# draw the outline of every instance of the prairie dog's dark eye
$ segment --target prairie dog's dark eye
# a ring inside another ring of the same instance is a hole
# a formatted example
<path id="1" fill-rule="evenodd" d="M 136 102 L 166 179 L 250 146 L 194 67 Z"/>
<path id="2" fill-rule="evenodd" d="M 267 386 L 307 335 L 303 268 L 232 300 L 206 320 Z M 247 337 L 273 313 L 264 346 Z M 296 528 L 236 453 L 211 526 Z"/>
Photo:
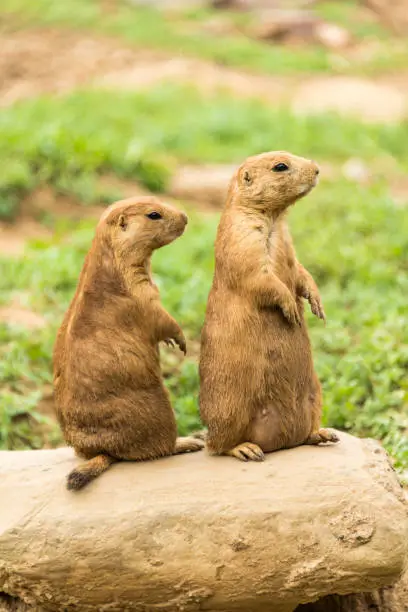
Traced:
<path id="1" fill-rule="evenodd" d="M 273 171 L 276 172 L 282 172 L 287 170 L 290 168 L 284 163 L 282 162 L 277 164 L 273 167 Z"/>
<path id="2" fill-rule="evenodd" d="M 153 220 L 158 220 L 162 218 L 162 215 L 159 213 L 154 211 L 146 215 L 149 218 Z"/>

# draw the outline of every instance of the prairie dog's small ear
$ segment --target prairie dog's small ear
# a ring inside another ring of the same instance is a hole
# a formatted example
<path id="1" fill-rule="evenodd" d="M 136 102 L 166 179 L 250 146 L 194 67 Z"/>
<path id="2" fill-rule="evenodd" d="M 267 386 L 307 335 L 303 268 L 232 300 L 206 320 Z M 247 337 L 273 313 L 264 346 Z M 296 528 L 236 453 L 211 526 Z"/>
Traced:
<path id="1" fill-rule="evenodd" d="M 244 170 L 242 174 L 243 183 L 246 185 L 251 185 L 252 181 L 252 177 L 251 174 L 248 170 Z"/>
<path id="2" fill-rule="evenodd" d="M 118 220 L 118 224 L 124 232 L 127 228 L 127 224 L 128 225 L 126 217 L 124 214 L 120 214 Z"/>

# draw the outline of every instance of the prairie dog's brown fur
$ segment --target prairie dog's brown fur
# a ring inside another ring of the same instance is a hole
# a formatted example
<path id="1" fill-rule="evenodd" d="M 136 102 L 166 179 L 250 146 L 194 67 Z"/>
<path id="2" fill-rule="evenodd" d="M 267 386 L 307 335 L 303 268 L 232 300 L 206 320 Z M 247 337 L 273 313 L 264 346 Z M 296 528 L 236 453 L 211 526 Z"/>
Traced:
<path id="1" fill-rule="evenodd" d="M 123 200 L 107 208 L 99 221 L 91 248 L 85 260 L 76 292 L 57 335 L 53 356 L 56 411 L 66 441 L 81 456 L 88 460 L 69 474 L 67 485 L 69 489 L 79 489 L 107 469 L 115 461 L 152 459 L 181 452 L 198 450 L 204 445 L 201 441 L 190 438 L 177 438 L 176 421 L 162 378 L 159 357 L 159 342 L 176 343 L 185 354 L 186 350 L 185 338 L 178 324 L 161 306 L 159 292 L 151 277 L 150 261 L 153 250 L 170 243 L 183 233 L 187 220 L 186 214 L 152 197 Z"/>
<path id="2" fill-rule="evenodd" d="M 208 301 L 202 337 L 200 363 L 200 411 L 202 419 L 208 427 L 207 446 L 212 454 L 228 454 L 243 460 L 263 460 L 263 453 L 304 444 L 337 441 L 335 433 L 320 428 L 321 408 L 321 388 L 314 369 L 310 343 L 304 318 L 302 297 L 308 299 L 313 313 L 321 319 L 325 317 L 318 290 L 313 278 L 297 260 L 286 221 L 287 208 L 309 192 L 317 183 L 318 167 L 314 162 L 278 150 L 248 158 L 237 171 L 230 184 L 226 205 L 220 221 L 215 246 L 215 274 Z"/>

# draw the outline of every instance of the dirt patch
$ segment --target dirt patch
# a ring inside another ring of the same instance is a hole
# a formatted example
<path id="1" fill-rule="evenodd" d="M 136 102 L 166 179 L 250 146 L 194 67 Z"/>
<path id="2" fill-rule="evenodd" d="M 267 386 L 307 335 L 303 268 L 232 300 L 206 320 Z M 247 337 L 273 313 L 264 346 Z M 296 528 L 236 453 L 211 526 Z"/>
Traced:
<path id="1" fill-rule="evenodd" d="M 177 199 L 205 203 L 209 208 L 214 207 L 219 208 L 224 204 L 226 197 L 229 183 L 238 165 L 212 165 L 210 166 L 188 166 L 180 167 L 173 177 L 169 187 L 169 194 Z"/>
<path id="2" fill-rule="evenodd" d="M 73 220 L 79 220 L 87 218 L 98 219 L 104 206 L 85 206 L 73 198 L 56 194 L 51 187 L 45 186 L 35 190 L 24 199 L 21 203 L 18 217 L 12 222 L 0 222 L 0 254 L 12 257 L 17 257 L 22 255 L 28 242 L 32 240 L 46 240 L 52 237 L 53 231 L 41 221 L 47 218 L 52 219 L 61 218 Z"/>
<path id="3" fill-rule="evenodd" d="M 149 191 L 138 183 L 131 180 L 122 179 L 111 174 L 98 177 L 98 188 L 104 191 L 115 193 L 117 193 L 118 197 L 123 198 L 123 199 L 138 196 L 152 195 Z"/>
<path id="4" fill-rule="evenodd" d="M 0 253 L 9 256 L 20 256 L 23 252 L 27 241 L 34 239 L 48 238 L 52 233 L 40 223 L 34 220 L 31 213 L 26 216 L 21 216 L 13 223 L 0 223 Z"/>
<path id="5" fill-rule="evenodd" d="M 0 83 L 1 105 L 8 105 L 18 100 L 46 92 L 65 93 L 79 87 L 92 85 L 134 90 L 152 87 L 162 81 L 192 82 L 206 92 L 222 87 L 231 90 L 240 95 L 260 96 L 274 101 L 280 100 L 287 90 L 287 79 L 251 75 L 203 61 L 181 57 L 169 57 L 159 52 L 121 47 L 114 40 L 89 36 L 82 38 L 75 33 L 59 30 L 33 30 L 4 34 L 0 38 L 2 52 L 0 59 Z"/>
<path id="6" fill-rule="evenodd" d="M 45 218 L 48 216 L 53 217 L 67 218 L 73 220 L 79 220 L 89 218 L 98 218 L 105 204 L 88 206 L 83 204 L 77 199 L 73 197 L 58 194 L 49 186 L 42 186 L 31 193 L 25 198 L 21 204 L 20 208 L 22 216 L 33 217 L 38 219 Z"/>
<path id="7" fill-rule="evenodd" d="M 81 86 L 90 84 L 96 77 L 111 71 L 121 70 L 126 66 L 132 66 L 136 63 L 144 64 L 154 58 L 154 54 L 130 49 L 118 46 L 117 41 L 89 36 L 81 37 L 76 33 L 62 30 L 27 30 L 0 35 L 0 44 L 2 51 L 0 58 L 0 83 L 1 105 L 8 105 L 18 100 L 48 92 L 64 93 Z"/>
<path id="8" fill-rule="evenodd" d="M 45 319 L 40 315 L 32 311 L 22 308 L 16 303 L 4 307 L 0 307 L 0 322 L 15 326 L 19 326 L 31 329 L 41 328 L 45 327 L 46 323 Z"/>
<path id="9" fill-rule="evenodd" d="M 0 254 L 15 257 L 22 255 L 28 242 L 32 240 L 45 240 L 52 237 L 53 231 L 41 221 L 49 217 L 50 219 L 61 218 L 73 220 L 79 220 L 87 218 L 98 219 L 104 206 L 85 206 L 73 198 L 56 194 L 51 187 L 45 186 L 35 190 L 24 199 L 21 203 L 18 217 L 12 222 L 0 222 Z"/>
<path id="10" fill-rule="evenodd" d="M 389 27 L 397 33 L 401 35 L 406 35 L 408 32 L 408 4 L 407 0 L 394 0 L 392 3 L 387 0 L 365 0 L 366 4 L 375 12 L 379 15 L 380 19 Z"/>
<path id="11" fill-rule="evenodd" d="M 193 84 L 204 93 L 210 93 L 222 89 L 241 97 L 259 98 L 272 105 L 292 104 L 299 112 L 310 113 L 331 110 L 355 114 L 361 117 L 381 121 L 399 120 L 407 112 L 408 88 L 407 79 L 390 77 L 390 82 L 341 77 L 309 78 L 268 76 L 248 73 L 212 63 L 179 55 L 170 57 L 159 51 L 136 49 L 118 45 L 117 40 L 87 35 L 83 37 L 74 32 L 57 30 L 28 30 L 0 35 L 1 54 L 0 59 L 0 105 L 8 105 L 18 100 L 44 93 L 65 93 L 82 86 L 91 86 L 130 90 L 138 90 L 151 87 L 164 81 Z"/>
<path id="12" fill-rule="evenodd" d="M 394 202 L 398 206 L 408 206 L 408 177 L 404 176 L 400 176 L 390 182 L 390 192 Z"/>
<path id="13" fill-rule="evenodd" d="M 287 77 L 270 77 L 253 74 L 231 69 L 211 63 L 189 58 L 176 57 L 155 59 L 147 65 L 137 65 L 112 72 L 108 72 L 96 80 L 96 84 L 116 88 L 129 90 L 150 87 L 164 81 L 192 84 L 205 94 L 223 90 L 227 90 L 241 97 L 257 97 L 273 104 L 282 104 L 287 100 L 295 80 Z"/>
<path id="14" fill-rule="evenodd" d="M 392 122 L 402 120 L 407 114 L 408 107 L 407 96 L 399 88 L 383 83 L 377 83 L 364 79 L 347 77 L 312 78 L 298 88 L 293 101 L 293 106 L 296 111 L 304 114 L 334 111 L 343 114 L 350 114 L 368 121 Z"/>

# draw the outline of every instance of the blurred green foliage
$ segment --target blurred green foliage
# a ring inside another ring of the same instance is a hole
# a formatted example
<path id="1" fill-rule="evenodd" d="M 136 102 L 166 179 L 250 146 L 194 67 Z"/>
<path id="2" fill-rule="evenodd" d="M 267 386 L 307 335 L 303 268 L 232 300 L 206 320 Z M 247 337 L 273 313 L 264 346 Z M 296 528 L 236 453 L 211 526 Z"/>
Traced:
<path id="1" fill-rule="evenodd" d="M 298 116 L 286 109 L 272 109 L 258 100 L 242 100 L 223 93 L 204 99 L 196 89 L 166 84 L 142 93 L 99 91 L 78 92 L 66 97 L 40 98 L 22 102 L 4 110 L 0 115 L 0 156 L 2 163 L 0 182 L 0 217 L 9 218 L 16 214 L 21 197 L 43 182 L 53 185 L 58 193 L 75 195 L 85 203 L 107 199 L 98 188 L 96 179 L 99 175 L 113 173 L 119 177 L 136 180 L 153 191 L 164 191 L 177 162 L 204 163 L 238 162 L 249 155 L 272 149 L 285 149 L 318 159 L 329 159 L 337 162 L 355 155 L 379 165 L 383 160 L 385 178 L 392 157 L 404 168 L 408 168 L 405 143 L 408 138 L 408 122 L 392 125 L 363 124 L 359 121 L 334 115 Z"/>

